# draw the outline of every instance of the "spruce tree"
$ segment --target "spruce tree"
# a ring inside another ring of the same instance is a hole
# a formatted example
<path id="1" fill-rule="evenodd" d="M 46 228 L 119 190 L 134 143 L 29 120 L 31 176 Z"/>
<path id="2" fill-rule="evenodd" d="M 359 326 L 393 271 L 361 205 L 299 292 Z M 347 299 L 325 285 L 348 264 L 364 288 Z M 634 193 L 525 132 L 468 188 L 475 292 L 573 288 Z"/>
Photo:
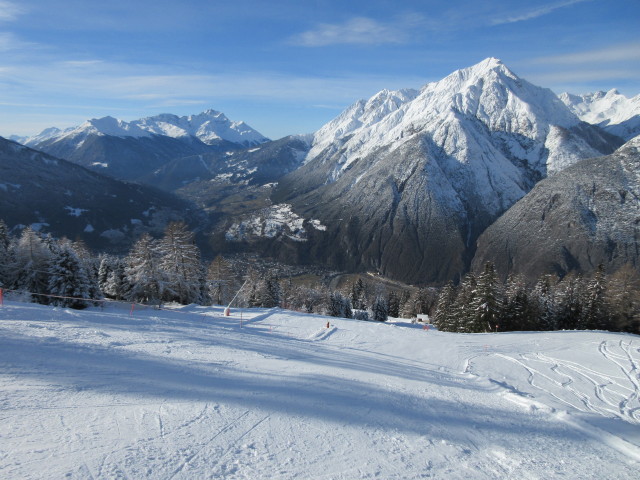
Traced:
<path id="1" fill-rule="evenodd" d="M 48 276 L 48 288 L 49 294 L 55 296 L 51 298 L 50 303 L 54 305 L 74 308 L 78 309 L 85 308 L 88 304 L 86 300 L 91 298 L 90 291 L 90 281 L 83 263 L 78 257 L 69 244 L 61 244 L 53 253 L 49 261 Z"/>
<path id="2" fill-rule="evenodd" d="M 505 291 L 503 307 L 498 327 L 501 331 L 528 330 L 538 330 L 535 310 L 530 298 L 524 277 L 511 275 L 507 280 Z"/>
<path id="3" fill-rule="evenodd" d="M 360 277 L 358 280 L 352 284 L 350 296 L 351 304 L 353 309 L 360 310 L 365 310 L 367 307 L 365 297 L 365 287 L 364 283 Z"/>
<path id="4" fill-rule="evenodd" d="M 133 246 L 126 260 L 127 265 L 125 270 L 126 280 L 131 286 L 128 298 L 133 301 L 152 303 L 159 303 L 164 293 L 164 287 L 165 283 L 159 265 L 159 254 L 155 242 L 149 234 L 145 233 Z"/>
<path id="5" fill-rule="evenodd" d="M 584 291 L 585 297 L 582 303 L 584 306 L 582 314 L 582 320 L 580 328 L 593 329 L 608 329 L 610 326 L 610 317 L 607 306 L 606 299 L 606 279 L 604 271 L 604 267 L 601 263 L 592 278 L 588 281 Z"/>
<path id="6" fill-rule="evenodd" d="M 375 299 L 372 305 L 372 319 L 375 321 L 386 321 L 388 318 L 388 306 L 386 298 L 382 295 L 378 295 Z"/>
<path id="7" fill-rule="evenodd" d="M 475 291 L 471 304 L 471 320 L 468 326 L 470 332 L 479 333 L 493 330 L 497 324 L 501 313 L 501 301 L 499 289 L 498 278 L 494 266 L 491 262 L 487 262 L 483 271 L 478 277 Z"/>
<path id="8" fill-rule="evenodd" d="M 52 255 L 52 247 L 50 247 L 53 243 L 50 239 L 41 235 L 30 227 L 26 227 L 17 241 L 12 253 L 11 272 L 13 288 L 33 294 L 33 298 L 36 302 L 46 304 L 48 303 L 48 297 L 39 294 L 48 294 L 48 271 L 49 261 Z"/>
<path id="9" fill-rule="evenodd" d="M 476 311 L 477 280 L 474 272 L 468 272 L 463 278 L 458 288 L 458 293 L 452 310 L 452 321 L 457 327 L 457 331 L 465 333 L 474 332 L 475 325 Z"/>
<path id="10" fill-rule="evenodd" d="M 392 290 L 387 297 L 388 315 L 393 318 L 397 318 L 400 317 L 400 299 L 397 293 Z"/>
<path id="11" fill-rule="evenodd" d="M 611 315 L 612 323 L 612 327 L 619 331 L 623 331 L 631 333 L 640 334 L 640 272 L 631 265 L 626 264 L 610 276 L 608 276 L 607 287 L 605 291 L 606 302 Z"/>
<path id="12" fill-rule="evenodd" d="M 553 286 L 557 283 L 557 279 L 555 279 L 550 275 L 544 275 L 539 278 L 534 287 L 531 295 L 535 313 L 537 326 L 539 330 L 552 331 L 558 328 L 556 307 L 556 303 Z"/>
<path id="13" fill-rule="evenodd" d="M 434 314 L 434 323 L 438 330 L 450 332 L 457 332 L 459 325 L 457 319 L 454 313 L 455 311 L 456 289 L 452 282 L 448 282 L 441 290 L 438 296 Z"/>
<path id="14" fill-rule="evenodd" d="M 583 307 L 582 300 L 584 298 L 583 281 L 581 275 L 574 275 L 570 274 L 564 278 L 559 287 L 560 290 L 557 314 L 557 324 L 559 329 L 570 330 L 579 328 L 583 325 L 582 316 Z"/>
<path id="15" fill-rule="evenodd" d="M 9 283 L 9 256 L 10 238 L 7 226 L 4 221 L 0 218 L 0 288 L 4 287 L 8 287 Z"/>

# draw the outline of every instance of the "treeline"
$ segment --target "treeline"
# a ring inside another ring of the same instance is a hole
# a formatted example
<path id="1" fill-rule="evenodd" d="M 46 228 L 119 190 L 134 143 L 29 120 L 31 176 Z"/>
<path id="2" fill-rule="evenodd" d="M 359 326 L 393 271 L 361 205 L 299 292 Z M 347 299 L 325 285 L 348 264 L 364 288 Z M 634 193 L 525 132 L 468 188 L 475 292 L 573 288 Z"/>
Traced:
<path id="1" fill-rule="evenodd" d="M 183 223 L 173 223 L 168 225 L 162 238 L 154 239 L 146 233 L 136 242 L 126 257 L 92 254 L 83 242 L 71 241 L 65 238 L 56 239 L 27 227 L 16 237 L 10 235 L 4 222 L 0 220 L 0 287 L 17 292 L 39 303 L 80 308 L 88 306 L 92 301 L 104 298 L 149 303 L 156 303 L 172 301 L 183 303 L 199 302 L 208 297 L 206 274 L 200 259 L 200 251 L 193 241 L 193 235 Z"/>
<path id="2" fill-rule="evenodd" d="M 499 281 L 493 264 L 487 263 L 482 274 L 468 273 L 456 287 L 450 283 L 440 290 L 434 310 L 434 324 L 442 331 L 472 333 L 496 331 L 529 331 L 595 329 L 640 333 L 640 277 L 637 270 L 630 266 L 625 266 L 608 276 L 601 265 L 593 275 L 570 274 L 561 279 L 551 275 L 542 275 L 532 286 L 519 276 L 510 276 L 504 284 Z"/>
<path id="3" fill-rule="evenodd" d="M 360 280 L 354 282 L 347 291 L 335 291 L 320 282 L 311 285 L 297 284 L 286 272 L 241 266 L 218 256 L 207 265 L 202 262 L 200 250 L 194 242 L 194 235 L 183 222 L 170 223 L 161 238 L 156 239 L 146 234 L 142 235 L 126 256 L 94 255 L 82 242 L 54 238 L 26 226 L 18 236 L 10 235 L 5 223 L 0 219 L 0 288 L 20 294 L 21 298 L 39 303 L 76 308 L 83 308 L 101 299 L 110 299 L 157 305 L 168 302 L 227 305 L 235 296 L 234 305 L 244 307 L 282 307 L 304 312 L 342 317 L 384 321 L 389 316 L 414 315 L 430 310 L 435 298 L 422 289 L 412 296 L 407 293 L 388 292 L 380 285 L 373 286 Z"/>

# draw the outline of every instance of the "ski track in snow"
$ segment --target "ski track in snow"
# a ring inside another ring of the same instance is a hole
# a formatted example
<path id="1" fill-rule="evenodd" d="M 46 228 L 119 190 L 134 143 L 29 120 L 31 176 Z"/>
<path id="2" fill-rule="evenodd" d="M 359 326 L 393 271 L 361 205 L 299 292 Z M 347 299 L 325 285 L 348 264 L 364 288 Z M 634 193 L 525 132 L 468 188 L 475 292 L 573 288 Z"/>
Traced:
<path id="1" fill-rule="evenodd" d="M 633 478 L 640 467 L 640 414 L 639 385 L 640 343 L 636 336 L 598 332 L 559 332 L 459 335 L 424 330 L 408 323 L 361 322 L 265 309 L 233 311 L 231 317 L 222 317 L 222 309 L 190 306 L 167 311 L 139 309 L 130 318 L 128 306 L 79 311 L 8 302 L 0 308 L 0 472 L 2 478 L 188 479 L 193 478 L 265 479 L 280 478 L 346 479 L 369 478 L 401 479 L 414 478 Z"/>

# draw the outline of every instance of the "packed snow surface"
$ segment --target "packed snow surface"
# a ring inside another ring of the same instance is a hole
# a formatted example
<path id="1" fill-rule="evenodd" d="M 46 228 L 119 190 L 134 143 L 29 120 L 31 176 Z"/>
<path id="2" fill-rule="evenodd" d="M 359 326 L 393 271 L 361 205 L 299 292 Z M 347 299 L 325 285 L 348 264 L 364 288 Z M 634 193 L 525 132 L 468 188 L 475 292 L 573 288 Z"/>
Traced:
<path id="1" fill-rule="evenodd" d="M 165 311 L 115 304 L 81 311 L 4 301 L 0 309 L 0 473 L 3 478 L 267 479 L 308 478 L 320 479 L 501 478 L 637 478 L 640 468 L 640 415 L 639 386 L 640 338 L 632 335 L 595 332 L 449 334 L 402 322 L 372 323 L 264 309 L 234 310 L 225 318 L 221 309 L 192 306 Z"/>

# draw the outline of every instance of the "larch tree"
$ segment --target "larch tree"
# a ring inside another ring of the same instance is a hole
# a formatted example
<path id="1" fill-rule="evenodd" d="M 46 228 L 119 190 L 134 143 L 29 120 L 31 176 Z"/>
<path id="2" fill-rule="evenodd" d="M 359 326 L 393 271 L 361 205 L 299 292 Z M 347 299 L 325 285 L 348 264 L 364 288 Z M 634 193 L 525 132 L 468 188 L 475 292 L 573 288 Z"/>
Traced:
<path id="1" fill-rule="evenodd" d="M 181 222 L 172 222 L 167 227 L 162 238 L 158 242 L 157 247 L 159 255 L 159 268 L 163 272 L 166 284 L 163 296 L 165 300 L 176 301 L 182 304 L 192 303 L 198 301 L 200 296 L 201 261 L 199 248 L 194 244 L 194 234 L 188 229 L 187 225 Z"/>

